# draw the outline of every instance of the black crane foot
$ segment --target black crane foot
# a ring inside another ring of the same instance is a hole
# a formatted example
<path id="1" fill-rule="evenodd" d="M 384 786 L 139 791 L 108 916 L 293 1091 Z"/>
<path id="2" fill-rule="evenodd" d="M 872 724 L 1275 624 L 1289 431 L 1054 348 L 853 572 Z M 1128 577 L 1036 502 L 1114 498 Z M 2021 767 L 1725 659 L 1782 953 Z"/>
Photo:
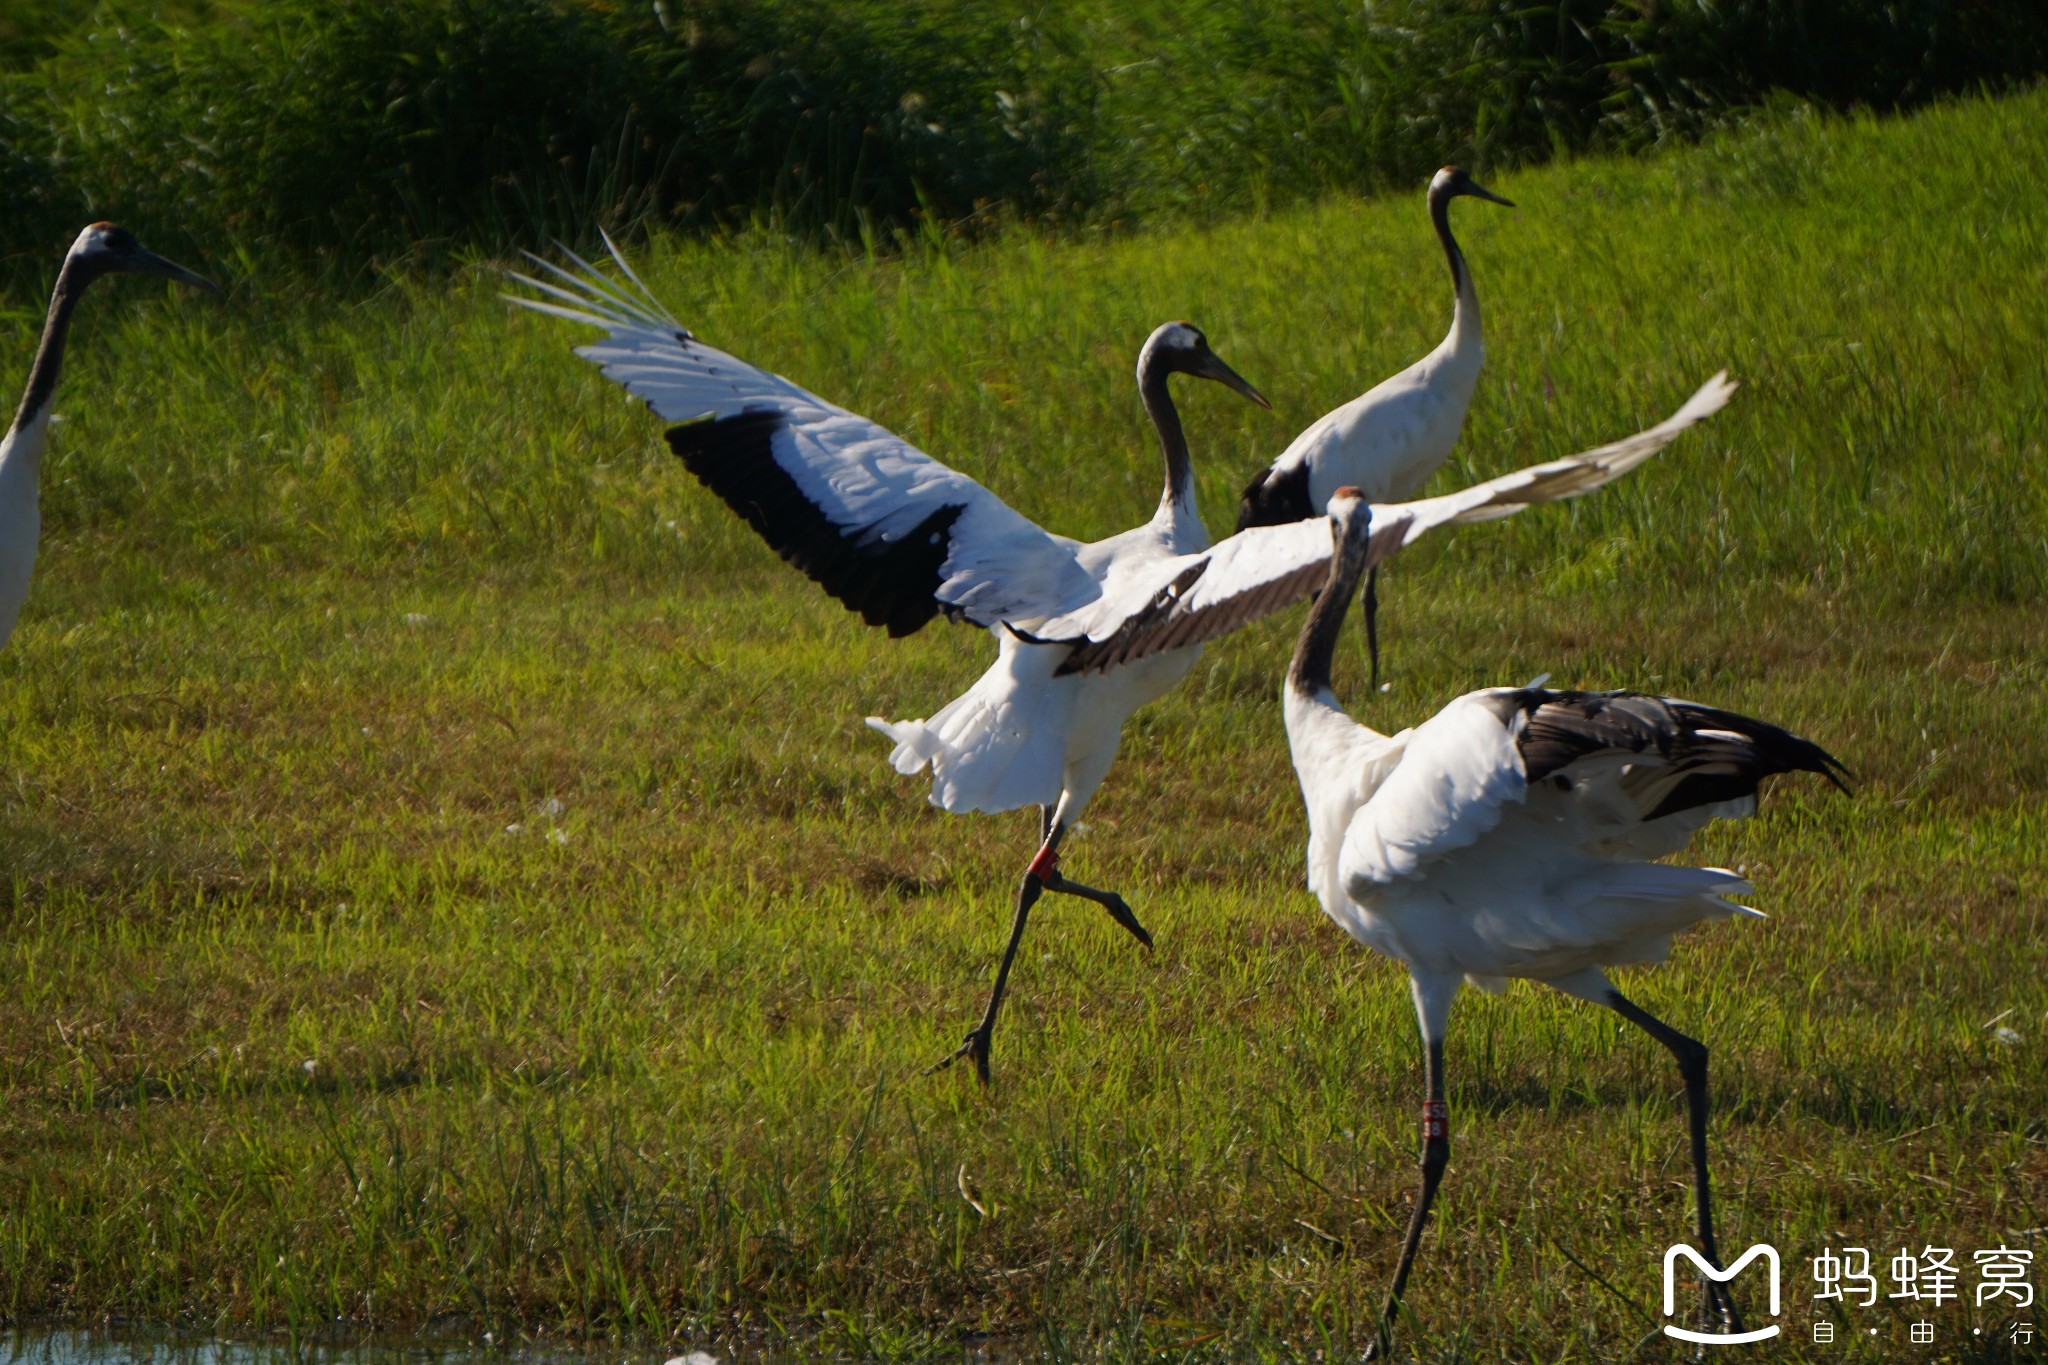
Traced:
<path id="1" fill-rule="evenodd" d="M 988 1034 L 979 1028 L 968 1033 L 960 1046 L 925 1069 L 923 1074 L 931 1075 L 948 1068 L 955 1062 L 964 1058 L 972 1058 L 978 1079 L 984 1087 L 990 1083 L 989 1061 L 991 1040 Z"/>

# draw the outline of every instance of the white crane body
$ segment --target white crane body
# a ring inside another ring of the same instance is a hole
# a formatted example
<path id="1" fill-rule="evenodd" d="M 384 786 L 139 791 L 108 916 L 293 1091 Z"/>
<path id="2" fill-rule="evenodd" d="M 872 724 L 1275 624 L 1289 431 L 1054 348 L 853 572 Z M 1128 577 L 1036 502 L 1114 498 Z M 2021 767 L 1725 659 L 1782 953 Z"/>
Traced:
<path id="1" fill-rule="evenodd" d="M 1324 508 L 1339 486 L 1357 486 L 1375 504 L 1406 500 L 1418 492 L 1454 450 L 1469 409 L 1483 361 L 1479 305 L 1468 278 L 1457 297 L 1451 330 L 1432 352 L 1363 395 L 1327 413 L 1299 434 L 1273 464 L 1282 480 L 1296 469 L 1306 469 L 1309 508 Z"/>
<path id="2" fill-rule="evenodd" d="M 1522 977 L 1616 1011 L 1672 1050 L 1686 1085 L 1701 1255 L 1718 1270 L 1707 1168 L 1707 1048 L 1643 1011 L 1613 988 L 1605 969 L 1663 961 L 1674 935 L 1704 920 L 1757 913 L 1731 899 L 1752 889 L 1737 872 L 1654 862 L 1681 849 L 1710 820 L 1753 812 L 1759 784 L 1776 773 L 1815 772 L 1841 787 L 1842 766 L 1817 745 L 1763 722 L 1674 698 L 1626 692 L 1557 692 L 1537 687 L 1485 689 L 1459 696 L 1417 727 L 1386 736 L 1346 715 L 1330 686 L 1331 662 L 1344 614 L 1361 577 L 1405 544 L 1411 533 L 1403 515 L 1384 519 L 1354 488 L 1333 493 L 1328 528 L 1333 544 L 1324 590 L 1304 626 L 1282 692 L 1289 743 L 1309 820 L 1308 882 L 1326 914 L 1357 941 L 1406 965 L 1425 1053 L 1422 1182 L 1369 1358 L 1383 1357 L 1450 1148 L 1443 1051 L 1453 1002 L 1463 982 L 1491 990 Z M 1708 1305 L 1739 1333 L 1740 1319 L 1723 1284 L 1708 1282 Z"/>
<path id="3" fill-rule="evenodd" d="M 40 531 L 39 490 L 41 461 L 51 414 L 47 403 L 24 425 L 9 431 L 0 441 L 0 645 L 10 638 L 29 591 L 38 553 Z"/>
<path id="4" fill-rule="evenodd" d="M 995 628 L 998 658 L 972 687 L 928 719 L 893 721 L 869 716 L 866 724 L 896 741 L 889 762 L 902 775 L 931 772 L 931 803 L 951 813 L 1007 811 L 1035 805 L 1051 810 L 1053 823 L 1071 826 L 1086 807 L 1118 756 L 1123 725 L 1138 710 L 1172 690 L 1199 661 L 1201 645 L 1167 651 L 1114 670 L 1081 674 L 1061 671 L 1072 651 L 1065 643 L 1035 643 L 1028 638 L 1047 618 L 1013 620 Z M 1159 565 L 1209 548 L 1209 537 L 1188 495 L 1166 496 L 1152 521 L 1107 539 L 1077 546 L 1074 558 L 1099 586 L 1093 601 L 1119 600 Z"/>
<path id="5" fill-rule="evenodd" d="M 1427 355 L 1310 424 L 1244 491 L 1237 525 L 1239 530 L 1321 517 L 1338 487 L 1356 487 L 1370 503 L 1389 503 L 1413 498 L 1449 457 L 1461 433 L 1484 359 L 1480 308 L 1469 267 L 1449 228 L 1448 205 L 1455 197 L 1470 196 L 1509 206 L 1509 202 L 1474 182 L 1460 167 L 1446 166 L 1434 175 L 1425 201 L 1453 278 L 1454 306 L 1451 324 L 1442 341 Z"/>
<path id="6" fill-rule="evenodd" d="M 1754 797 L 1708 804 L 1647 821 L 1622 781 L 1639 770 L 1642 754 L 1602 753 L 1582 759 L 1532 787 L 1515 740 L 1527 722 L 1514 689 L 1494 689 L 1460 696 L 1419 726 L 1388 737 L 1350 719 L 1331 698 L 1286 698 L 1287 728 L 1302 789 L 1318 793 L 1309 807 L 1311 886 L 1327 915 L 1353 937 L 1422 974 L 1497 989 L 1507 978 L 1531 978 L 1595 1001 L 1607 987 L 1600 968 L 1662 962 L 1673 935 L 1702 920 L 1756 912 L 1725 899 L 1752 889 L 1735 873 L 1648 861 L 1678 850 L 1711 819 L 1747 815 Z M 1332 770 L 1332 753 L 1351 766 L 1351 776 Z"/>
<path id="7" fill-rule="evenodd" d="M 931 772 L 931 803 L 951 813 L 1008 811 L 1034 805 L 1053 808 L 1055 821 L 1068 824 L 1076 820 L 1106 776 L 1118 752 L 1123 723 L 1140 708 L 1172 690 L 1200 658 L 1201 646 L 1169 651 L 1110 673 L 1060 674 L 1058 670 L 1071 652 L 1067 645 L 1028 643 L 1006 629 L 997 629 L 997 660 L 969 689 L 929 718 L 895 721 L 869 716 L 867 723 L 896 742 L 889 761 L 901 775 Z M 1042 742 L 1045 735 L 1061 737 L 1057 745 Z"/>

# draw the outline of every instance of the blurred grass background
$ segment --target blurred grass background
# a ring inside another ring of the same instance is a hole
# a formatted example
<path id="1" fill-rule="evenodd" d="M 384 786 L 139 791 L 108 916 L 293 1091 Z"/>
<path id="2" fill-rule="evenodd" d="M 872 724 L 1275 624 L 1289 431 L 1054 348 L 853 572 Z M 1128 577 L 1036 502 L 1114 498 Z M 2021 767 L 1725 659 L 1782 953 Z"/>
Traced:
<path id="1" fill-rule="evenodd" d="M 1016 219 L 1082 231 L 1148 221 L 1214 220 L 1327 194 L 1410 185 L 1447 160 L 1491 172 L 1582 152 L 1653 147 L 1778 106 L 1895 112 L 1947 95 L 2011 88 L 2048 72 L 2048 33 L 2035 0 L 1556 0 L 1279 0 L 1275 3 L 975 0 L 248 0 L 13 0 L 0 28 L 0 270 L 21 286 L 47 279 L 52 255 L 83 220 L 112 215 L 168 251 L 218 269 L 291 268 L 337 284 L 361 283 L 372 264 L 413 261 L 652 226 L 719 232 L 752 225 L 859 244 L 908 232 L 978 232 Z"/>

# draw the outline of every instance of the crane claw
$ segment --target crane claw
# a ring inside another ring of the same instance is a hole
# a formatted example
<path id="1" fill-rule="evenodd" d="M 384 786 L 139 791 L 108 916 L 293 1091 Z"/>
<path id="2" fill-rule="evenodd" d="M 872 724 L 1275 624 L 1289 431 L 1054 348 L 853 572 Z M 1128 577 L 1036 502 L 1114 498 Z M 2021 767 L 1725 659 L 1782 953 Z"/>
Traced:
<path id="1" fill-rule="evenodd" d="M 1137 919 L 1120 895 L 1111 892 L 1101 903 L 1113 920 L 1127 930 L 1144 946 L 1149 949 L 1153 947 L 1153 938 Z"/>
<path id="2" fill-rule="evenodd" d="M 990 1041 L 989 1035 L 978 1028 L 969 1033 L 958 1048 L 944 1056 L 927 1068 L 922 1074 L 929 1076 L 948 1068 L 956 1061 L 969 1056 L 974 1062 L 978 1079 L 984 1087 L 990 1083 L 989 1059 Z"/>

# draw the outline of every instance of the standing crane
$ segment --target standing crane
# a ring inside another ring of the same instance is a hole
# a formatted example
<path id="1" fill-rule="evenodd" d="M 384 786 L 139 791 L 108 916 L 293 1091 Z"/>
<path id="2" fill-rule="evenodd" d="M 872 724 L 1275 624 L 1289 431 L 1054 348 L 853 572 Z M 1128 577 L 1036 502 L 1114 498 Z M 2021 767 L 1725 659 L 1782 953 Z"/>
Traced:
<path id="1" fill-rule="evenodd" d="M 927 719 L 868 722 L 895 742 L 891 764 L 906 775 L 930 772 L 932 803 L 953 814 L 1038 807 L 1038 847 L 1019 880 L 1011 931 L 982 1020 L 934 1069 L 967 1057 L 985 1083 L 994 1027 L 1031 908 L 1047 890 L 1092 901 L 1144 945 L 1152 941 L 1121 896 L 1072 881 L 1059 869 L 1060 844 L 1109 772 L 1129 715 L 1177 685 L 1199 657 L 1199 644 L 1225 630 L 1213 616 L 1171 641 L 1148 629 L 1212 553 L 1242 572 L 1273 570 L 1286 581 L 1264 583 L 1260 600 L 1274 610 L 1313 591 L 1328 557 L 1328 536 L 1317 534 L 1311 574 L 1297 564 L 1306 523 L 1235 536 L 1212 550 L 1198 513 L 1189 450 L 1166 383 L 1174 372 L 1214 379 L 1263 404 L 1263 399 L 1214 354 L 1201 331 L 1181 321 L 1155 329 L 1140 355 L 1137 380 L 1164 454 L 1167 480 L 1156 515 L 1134 530 L 1088 545 L 1046 532 L 978 484 L 867 419 L 701 343 L 667 312 L 613 249 L 626 284 L 615 284 L 577 257 L 578 274 L 540 261 L 559 283 L 517 277 L 556 300 L 513 297 L 514 303 L 605 330 L 605 339 L 577 350 L 673 425 L 666 438 L 683 463 L 785 559 L 870 623 L 905 636 L 940 615 L 979 626 L 996 636 L 997 660 L 967 691 Z M 1415 529 L 1508 515 L 1526 505 L 1587 491 L 1625 472 L 1726 399 L 1712 384 L 1678 418 L 1634 439 L 1433 500 L 1435 521 L 1417 515 Z"/>
<path id="2" fill-rule="evenodd" d="M 1816 772 L 1845 791 L 1843 766 L 1815 744 L 1764 722 L 1673 698 L 1629 692 L 1559 692 L 1535 686 L 1479 690 L 1455 699 L 1422 724 L 1389 738 L 1349 718 L 1331 692 L 1331 663 L 1344 612 L 1362 574 L 1403 544 L 1407 528 L 1347 488 L 1331 497 L 1329 528 L 1334 544 L 1324 588 L 1302 631 L 1283 689 L 1286 729 L 1309 820 L 1308 881 L 1327 915 L 1359 942 L 1407 965 L 1425 1052 L 1421 1185 L 1370 1355 L 1383 1354 L 1450 1149 L 1443 1052 L 1450 1008 L 1463 980 L 1494 991 L 1520 976 L 1617 1012 L 1673 1052 L 1686 1091 L 1699 1247 L 1715 1270 L 1722 1268 L 1713 1229 L 1707 1155 L 1707 1049 L 1622 996 L 1602 969 L 1663 961 L 1674 935 L 1702 920 L 1759 914 L 1727 898 L 1753 889 L 1735 872 L 1650 861 L 1680 850 L 1709 821 L 1752 813 L 1764 778 L 1794 771 Z M 1707 1303 L 1731 1333 L 1743 1330 L 1725 1284 L 1708 1280 Z"/>
<path id="3" fill-rule="evenodd" d="M 1449 264 L 1454 290 L 1454 308 L 1449 332 L 1431 353 L 1308 426 L 1273 463 L 1254 477 L 1241 497 L 1238 530 L 1321 517 L 1332 493 L 1339 486 L 1359 487 L 1370 503 L 1388 503 L 1413 497 L 1448 458 L 1460 435 L 1483 360 L 1480 310 L 1469 267 L 1449 227 L 1448 206 L 1455 197 L 1469 196 L 1512 208 L 1512 203 L 1475 182 L 1462 167 L 1445 166 L 1434 175 L 1427 194 L 1428 212 Z M 1378 672 L 1376 576 L 1369 574 L 1365 610 L 1374 686 Z"/>
<path id="4" fill-rule="evenodd" d="M 51 416 L 51 405 L 60 373 L 71 319 L 88 285 L 101 276 L 125 272 L 160 275 L 217 293 L 214 283 L 145 249 L 127 230 L 104 220 L 83 229 L 68 251 L 57 278 L 40 341 L 18 409 L 0 445 L 0 645 L 10 637 L 30 588 L 40 538 L 39 473 Z"/>

